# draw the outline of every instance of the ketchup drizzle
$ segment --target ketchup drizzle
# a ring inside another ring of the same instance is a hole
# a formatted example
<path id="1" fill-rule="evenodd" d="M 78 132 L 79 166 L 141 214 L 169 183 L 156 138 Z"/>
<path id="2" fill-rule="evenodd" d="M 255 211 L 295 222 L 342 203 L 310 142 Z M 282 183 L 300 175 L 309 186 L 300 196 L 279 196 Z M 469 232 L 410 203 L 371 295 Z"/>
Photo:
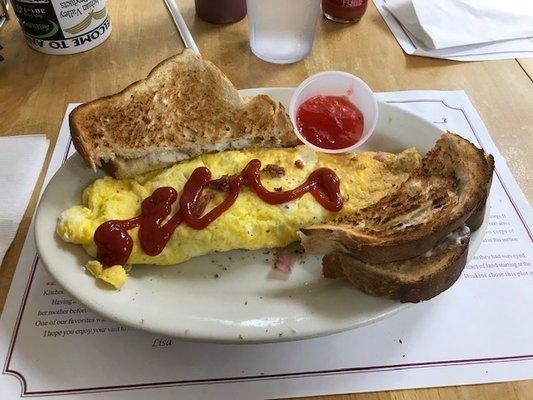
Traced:
<path id="1" fill-rule="evenodd" d="M 321 206 L 330 211 L 337 212 L 343 208 L 343 201 L 340 192 L 340 181 L 334 171 L 328 168 L 320 168 L 312 172 L 302 184 L 291 190 L 283 191 L 269 191 L 262 185 L 260 175 L 261 161 L 253 158 L 246 166 L 242 172 L 231 180 L 226 198 L 219 204 L 202 216 L 210 198 L 202 196 L 203 189 L 211 182 L 211 171 L 205 167 L 196 168 L 184 186 L 179 202 L 179 210 L 163 224 L 172 212 L 172 206 L 178 199 L 178 193 L 171 187 L 160 187 L 141 203 L 141 215 L 127 220 L 112 220 L 102 223 L 95 232 L 94 239 L 97 249 L 97 259 L 106 266 L 126 264 L 133 248 L 133 240 L 127 231 L 139 226 L 138 235 L 141 247 L 147 255 L 154 256 L 162 252 L 176 228 L 184 222 L 191 228 L 200 230 L 205 228 L 220 216 L 235 203 L 243 186 L 250 187 L 260 199 L 269 204 L 275 205 L 284 203 L 299 198 L 309 191 Z"/>

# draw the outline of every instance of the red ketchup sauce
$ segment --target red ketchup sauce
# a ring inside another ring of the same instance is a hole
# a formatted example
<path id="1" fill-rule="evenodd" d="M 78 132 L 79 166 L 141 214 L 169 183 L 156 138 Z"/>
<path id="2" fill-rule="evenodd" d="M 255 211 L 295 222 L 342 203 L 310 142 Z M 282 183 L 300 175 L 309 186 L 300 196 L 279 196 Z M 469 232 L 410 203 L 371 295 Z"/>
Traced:
<path id="1" fill-rule="evenodd" d="M 97 259 L 106 266 L 126 264 L 133 248 L 133 241 L 127 230 L 139 227 L 138 235 L 141 247 L 146 254 L 154 256 L 162 252 L 176 228 L 183 223 L 194 229 L 200 230 L 205 228 L 220 216 L 236 202 L 242 187 L 250 187 L 262 201 L 273 205 L 285 203 L 301 197 L 309 192 L 323 208 L 335 212 L 342 210 L 343 202 L 340 191 L 340 181 L 334 171 L 328 168 L 320 168 L 312 172 L 304 182 L 292 190 L 282 191 L 269 191 L 262 185 L 260 176 L 261 162 L 254 158 L 246 166 L 243 171 L 232 179 L 225 199 L 202 216 L 210 199 L 201 193 L 211 181 L 211 173 L 209 169 L 201 167 L 195 169 L 184 186 L 179 202 L 179 209 L 167 222 L 163 223 L 171 214 L 172 206 L 178 199 L 178 193 L 171 187 L 162 187 L 157 189 L 141 203 L 141 215 L 127 220 L 111 220 L 101 224 L 95 232 L 94 239 L 97 249 Z"/>
<path id="2" fill-rule="evenodd" d="M 328 18 L 340 22 L 355 22 L 360 20 L 366 11 L 368 0 L 322 0 L 322 9 Z"/>
<path id="3" fill-rule="evenodd" d="M 349 147 L 355 144 L 362 136 L 364 124 L 364 118 L 360 110 L 344 96 L 320 96 L 313 97 L 302 103 L 298 109 L 296 118 L 299 131 L 308 141 L 318 147 L 326 149 L 341 149 Z"/>

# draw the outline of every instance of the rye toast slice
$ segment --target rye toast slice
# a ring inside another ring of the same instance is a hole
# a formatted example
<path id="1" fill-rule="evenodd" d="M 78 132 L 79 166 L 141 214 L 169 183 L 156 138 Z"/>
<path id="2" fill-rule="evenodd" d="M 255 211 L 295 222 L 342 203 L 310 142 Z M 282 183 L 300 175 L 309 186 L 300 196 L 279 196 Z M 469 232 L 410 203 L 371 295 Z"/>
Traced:
<path id="1" fill-rule="evenodd" d="M 473 229 L 479 227 L 490 186 L 494 163 L 492 157 L 459 136 L 448 132 L 443 134 L 434 147 L 423 159 L 420 167 L 413 171 L 408 179 L 394 192 L 372 205 L 354 214 L 327 224 L 316 225 L 301 230 L 302 243 L 307 252 L 314 253 L 342 252 L 367 263 L 384 263 L 412 258 L 428 251 L 451 232 L 466 223 L 471 224 Z"/>
<path id="2" fill-rule="evenodd" d="M 429 253 L 408 260 L 379 264 L 370 264 L 359 260 L 348 254 L 337 252 L 328 253 L 323 259 L 323 273 L 326 278 L 345 278 L 357 288 L 367 294 L 379 297 L 386 297 L 403 302 L 418 302 L 431 299 L 451 287 L 457 280 L 466 265 L 470 233 L 468 227 L 464 226 L 452 233 L 441 243 Z"/>
<path id="3" fill-rule="evenodd" d="M 210 152 L 257 147 L 291 147 L 299 143 L 283 106 L 264 94 L 247 99 L 242 98 L 234 86 L 217 67 L 188 50 L 183 52 L 160 63 L 150 72 L 147 78 L 134 83 L 119 93 L 78 106 L 69 116 L 71 135 L 76 148 L 91 169 L 102 167 L 115 177 L 121 178 L 165 167 L 179 161 Z"/>

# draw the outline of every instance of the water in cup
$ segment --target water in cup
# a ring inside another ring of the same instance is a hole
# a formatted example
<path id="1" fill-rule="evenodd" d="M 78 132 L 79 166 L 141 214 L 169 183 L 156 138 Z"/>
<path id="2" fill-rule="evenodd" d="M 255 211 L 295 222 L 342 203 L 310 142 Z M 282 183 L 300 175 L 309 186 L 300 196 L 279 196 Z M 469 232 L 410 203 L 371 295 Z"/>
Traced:
<path id="1" fill-rule="evenodd" d="M 320 14 L 320 0 L 247 0 L 248 18 L 250 41 L 250 45 L 254 54 L 263 60 L 274 63 L 292 63 L 304 59 L 311 51 L 315 33 L 317 21 Z"/>

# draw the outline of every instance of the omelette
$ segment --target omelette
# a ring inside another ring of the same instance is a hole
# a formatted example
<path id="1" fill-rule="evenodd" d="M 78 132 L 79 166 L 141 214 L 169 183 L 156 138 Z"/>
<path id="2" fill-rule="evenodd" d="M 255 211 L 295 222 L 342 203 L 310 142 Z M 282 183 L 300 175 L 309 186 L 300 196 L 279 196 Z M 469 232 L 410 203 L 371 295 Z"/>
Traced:
<path id="1" fill-rule="evenodd" d="M 234 204 L 204 229 L 194 229 L 185 224 L 179 225 L 161 252 L 156 255 L 147 255 L 140 245 L 137 226 L 128 232 L 133 240 L 133 247 L 125 266 L 129 267 L 134 264 L 168 265 L 181 263 L 192 258 L 212 253 L 240 249 L 250 250 L 283 247 L 298 240 L 298 229 L 353 213 L 378 201 L 407 179 L 410 172 L 420 164 L 421 156 L 415 149 L 408 149 L 398 154 L 367 152 L 352 154 L 336 154 L 316 153 L 303 145 L 294 148 L 227 151 L 204 155 L 178 163 L 168 168 L 127 179 L 117 179 L 106 177 L 96 180 L 84 190 L 81 205 L 76 205 L 64 211 L 58 218 L 57 233 L 64 241 L 81 245 L 90 256 L 96 257 L 97 249 L 94 240 L 95 231 L 102 223 L 112 220 L 124 220 L 139 216 L 141 203 L 157 189 L 163 187 L 173 187 L 179 194 L 195 169 L 199 167 L 206 167 L 211 171 L 213 179 L 239 174 L 251 159 L 259 159 L 263 166 L 273 165 L 284 174 L 261 174 L 261 183 L 270 191 L 284 191 L 297 187 L 316 169 L 326 167 L 334 171 L 339 178 L 343 207 L 339 212 L 327 211 L 309 192 L 299 198 L 282 204 L 272 205 L 261 200 L 254 191 L 244 186 Z M 124 266 L 110 266 L 106 268 L 96 261 L 91 261 L 86 265 L 87 271 L 118 288 L 127 280 Z M 205 188 L 211 194 L 204 214 L 223 201 L 228 194 L 215 188 Z M 180 207 L 175 202 L 171 215 Z"/>

